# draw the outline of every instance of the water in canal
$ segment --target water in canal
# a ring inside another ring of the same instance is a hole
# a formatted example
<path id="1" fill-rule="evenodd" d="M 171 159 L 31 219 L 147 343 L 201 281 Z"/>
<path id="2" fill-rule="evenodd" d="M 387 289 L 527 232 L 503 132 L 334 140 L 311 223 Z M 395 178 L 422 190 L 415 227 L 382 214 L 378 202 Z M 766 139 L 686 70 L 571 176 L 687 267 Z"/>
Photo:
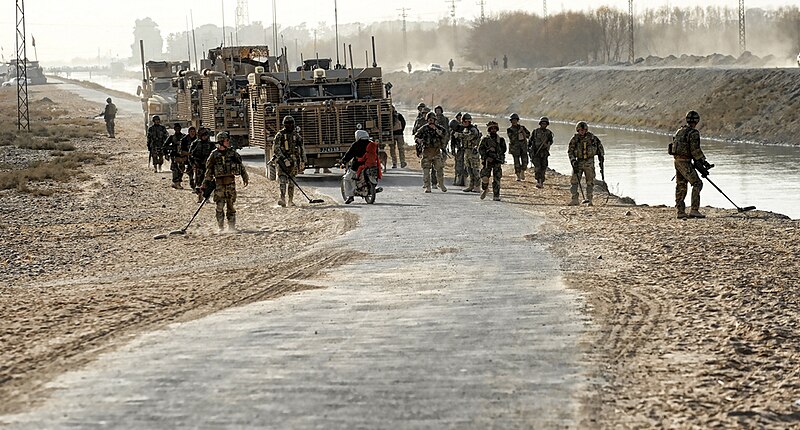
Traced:
<path id="1" fill-rule="evenodd" d="M 723 142 L 702 139 L 702 148 L 708 160 L 715 165 L 708 177 L 740 207 L 754 205 L 759 209 L 784 214 L 795 219 L 800 218 L 800 169 L 796 168 L 800 160 L 800 147 Z M 675 173 L 671 156 L 667 155 L 667 146 L 671 140 L 671 136 L 609 128 L 602 128 L 590 124 L 590 130 L 600 138 L 606 151 L 605 164 L 606 179 L 612 192 L 618 195 L 630 197 L 640 204 L 674 206 L 674 195 L 675 183 L 672 179 Z M 549 161 L 550 167 L 561 173 L 569 173 L 571 169 L 567 154 L 567 145 L 574 132 L 574 124 L 551 123 L 550 128 L 556 136 Z M 701 195 L 701 205 L 725 208 L 735 208 L 712 185 L 706 182 Z M 505 118 L 495 118 L 473 115 L 474 121 L 485 134 L 487 120 L 494 119 L 501 124 L 501 136 L 510 122 Z M 415 111 L 402 110 L 408 122 L 406 142 L 411 143 L 410 129 L 416 115 Z M 523 118 L 522 124 L 530 130 L 537 126 L 538 120 Z M 676 118 L 675 130 L 681 125 L 680 118 Z M 702 132 L 702 121 L 698 128 Z M 564 199 L 568 200 L 569 196 L 565 194 Z M 690 199 L 687 195 L 687 206 Z"/>

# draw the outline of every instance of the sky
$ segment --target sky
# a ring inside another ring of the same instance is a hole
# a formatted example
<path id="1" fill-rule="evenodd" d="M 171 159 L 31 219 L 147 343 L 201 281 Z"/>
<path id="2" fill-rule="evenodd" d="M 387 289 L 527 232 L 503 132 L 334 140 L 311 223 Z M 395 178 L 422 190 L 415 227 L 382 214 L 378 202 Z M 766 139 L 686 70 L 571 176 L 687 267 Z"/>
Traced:
<path id="1" fill-rule="evenodd" d="M 150 17 L 158 24 L 165 39 L 169 33 L 185 31 L 187 18 L 191 9 L 195 27 L 211 22 L 221 26 L 224 9 L 225 25 L 233 26 L 237 0 L 125 0 L 74 0 L 64 1 L 42 0 L 25 0 L 29 59 L 39 58 L 46 66 L 48 62 L 63 62 L 76 57 L 95 57 L 100 54 L 123 58 L 131 56 L 130 46 L 133 42 L 132 29 L 136 19 Z M 436 21 L 450 15 L 450 0 L 338 0 L 339 23 L 368 22 L 400 19 L 400 8 L 407 8 L 408 21 Z M 275 0 L 279 25 L 289 26 L 306 22 L 310 28 L 322 21 L 332 26 L 334 20 L 334 0 L 307 0 L 302 8 L 296 7 L 297 1 Z M 0 36 L 0 45 L 5 61 L 15 56 L 15 2 L 4 1 L 0 13 L 0 28 L 5 29 Z M 557 13 L 563 10 L 586 10 L 605 5 L 627 10 L 628 0 L 548 0 L 548 13 Z M 541 14 L 543 1 L 539 0 L 485 0 L 484 5 L 485 15 L 491 15 L 505 11 L 520 10 Z M 738 7 L 738 0 L 710 0 L 703 2 L 684 0 L 634 0 L 636 11 L 668 5 L 679 7 L 698 6 L 723 6 Z M 272 23 L 271 0 L 249 0 L 249 21 L 261 21 L 267 25 Z M 480 16 L 479 0 L 455 0 L 457 17 L 471 19 Z M 745 0 L 748 8 L 773 8 L 796 4 L 797 0 Z M 30 45 L 31 35 L 36 39 L 36 50 Z M 376 3 L 386 7 L 375 7 Z"/>

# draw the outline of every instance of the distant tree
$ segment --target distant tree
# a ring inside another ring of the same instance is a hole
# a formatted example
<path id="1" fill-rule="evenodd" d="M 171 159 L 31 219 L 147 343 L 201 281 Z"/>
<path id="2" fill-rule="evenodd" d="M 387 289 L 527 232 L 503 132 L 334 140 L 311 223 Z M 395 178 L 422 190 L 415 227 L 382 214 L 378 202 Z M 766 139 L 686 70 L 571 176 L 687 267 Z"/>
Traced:
<path id="1" fill-rule="evenodd" d="M 151 18 L 148 17 L 136 20 L 133 32 L 134 41 L 131 46 L 132 52 L 132 56 L 135 60 L 140 54 L 139 41 L 144 40 L 144 51 L 145 61 L 152 60 L 159 60 L 163 58 L 162 50 L 164 42 L 157 24 Z"/>

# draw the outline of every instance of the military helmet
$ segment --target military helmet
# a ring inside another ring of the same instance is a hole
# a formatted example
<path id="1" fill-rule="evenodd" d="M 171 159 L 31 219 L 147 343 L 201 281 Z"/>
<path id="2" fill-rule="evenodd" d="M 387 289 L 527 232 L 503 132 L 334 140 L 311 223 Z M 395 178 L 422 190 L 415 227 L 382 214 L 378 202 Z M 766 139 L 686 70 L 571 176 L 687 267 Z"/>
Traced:
<path id="1" fill-rule="evenodd" d="M 294 118 L 290 115 L 286 115 L 283 119 L 283 125 L 292 124 L 296 123 L 295 122 Z"/>
<path id="2" fill-rule="evenodd" d="M 159 115 L 155 115 L 152 117 L 152 121 L 156 121 L 156 120 L 160 121 L 160 117 Z"/>
<path id="3" fill-rule="evenodd" d="M 181 124 L 176 122 L 175 124 L 174 122 L 173 129 L 178 129 L 178 130 L 182 129 L 182 128 Z"/>
<path id="4" fill-rule="evenodd" d="M 443 112 L 443 107 L 441 105 L 437 105 L 434 109 L 434 112 L 439 111 Z"/>
<path id="5" fill-rule="evenodd" d="M 490 130 L 493 128 L 494 128 L 497 130 L 499 130 L 499 124 L 495 121 L 489 121 L 487 124 L 487 129 Z"/>
<path id="6" fill-rule="evenodd" d="M 510 119 L 511 121 L 515 120 L 519 120 L 520 118 L 518 114 L 517 113 L 513 113 L 510 115 Z"/>
<path id="7" fill-rule="evenodd" d="M 364 139 L 369 139 L 370 137 L 369 133 L 366 130 L 360 129 L 355 131 L 355 137 L 356 141 Z"/>
<path id="8" fill-rule="evenodd" d="M 698 112 L 692 110 L 687 113 L 686 117 L 686 121 L 689 122 L 699 122 L 700 120 L 700 116 Z"/>
<path id="9" fill-rule="evenodd" d="M 210 134 L 208 129 L 203 127 L 201 127 L 198 132 L 198 136 L 202 137 L 203 136 L 209 136 Z"/>
<path id="10" fill-rule="evenodd" d="M 462 116 L 462 121 L 470 121 L 472 120 L 472 116 L 468 113 L 464 113 Z"/>
<path id="11" fill-rule="evenodd" d="M 229 139 L 230 139 L 230 137 L 228 133 L 223 131 L 216 134 L 216 142 L 218 143 L 222 143 L 224 140 Z"/>
<path id="12" fill-rule="evenodd" d="M 435 121 L 436 117 L 435 113 L 431 112 L 428 112 L 426 116 L 426 120 L 434 119 Z"/>
<path id="13" fill-rule="evenodd" d="M 107 103 L 111 103 L 112 101 L 112 100 L 110 97 L 106 99 Z"/>
<path id="14" fill-rule="evenodd" d="M 421 102 L 417 105 L 417 110 L 420 110 L 427 107 L 425 103 Z"/>
<path id="15" fill-rule="evenodd" d="M 584 121 L 579 121 L 576 125 L 576 130 L 581 129 L 588 129 L 588 124 Z"/>
<path id="16" fill-rule="evenodd" d="M 549 118 L 545 116 L 544 116 L 540 118 L 539 124 L 545 123 L 548 124 L 550 123 Z"/>
<path id="17" fill-rule="evenodd" d="M 455 118 L 460 118 L 462 117 L 462 113 L 460 112 L 458 112 L 455 116 Z"/>

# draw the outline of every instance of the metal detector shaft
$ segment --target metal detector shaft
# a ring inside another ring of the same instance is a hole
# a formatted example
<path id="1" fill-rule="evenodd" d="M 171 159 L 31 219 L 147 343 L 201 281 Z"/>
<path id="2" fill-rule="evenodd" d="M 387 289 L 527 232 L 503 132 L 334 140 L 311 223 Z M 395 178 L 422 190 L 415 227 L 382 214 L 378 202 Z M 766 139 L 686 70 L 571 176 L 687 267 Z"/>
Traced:
<path id="1" fill-rule="evenodd" d="M 204 199 L 198 207 L 197 209 L 185 227 L 181 230 L 179 231 L 184 232 L 189 228 L 189 227 L 200 211 L 204 205 L 208 200 L 208 198 L 204 198 Z"/>
<path id="2" fill-rule="evenodd" d="M 754 206 L 750 206 L 743 208 L 740 207 L 733 202 L 715 183 L 708 178 L 708 176 L 704 176 L 703 178 L 707 180 L 713 186 L 732 204 L 736 207 L 739 212 L 744 212 L 756 209 L 756 207 Z"/>
<path id="3" fill-rule="evenodd" d="M 311 199 L 299 185 L 296 181 L 285 169 L 281 162 L 276 159 L 275 164 L 277 164 L 281 170 L 290 180 L 295 186 L 306 198 L 310 203 L 314 204 L 319 203 L 323 203 L 324 201 L 320 199 Z"/>

